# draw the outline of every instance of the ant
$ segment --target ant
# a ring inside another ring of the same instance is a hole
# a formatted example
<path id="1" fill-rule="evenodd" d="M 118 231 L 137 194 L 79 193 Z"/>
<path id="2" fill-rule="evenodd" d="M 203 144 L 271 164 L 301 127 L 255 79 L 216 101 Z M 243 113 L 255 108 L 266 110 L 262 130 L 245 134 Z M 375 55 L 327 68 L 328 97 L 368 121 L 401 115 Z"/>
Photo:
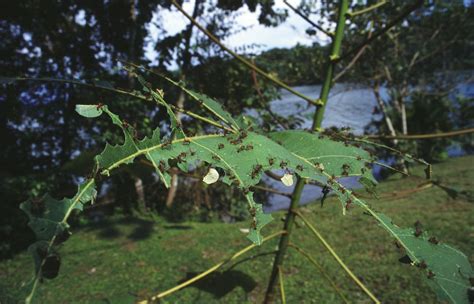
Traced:
<path id="1" fill-rule="evenodd" d="M 349 210 L 350 207 L 352 203 L 352 200 L 350 199 L 349 198 L 346 202 L 345 208 L 347 209 L 345 210 Z"/>
<path id="2" fill-rule="evenodd" d="M 185 157 L 186 159 L 187 153 L 185 152 L 183 152 L 179 154 L 177 158 L 177 159 L 179 163 L 186 162 Z"/>
<path id="3" fill-rule="evenodd" d="M 427 278 L 428 276 L 428 279 L 432 279 L 435 275 L 435 273 L 433 273 L 430 269 L 428 272 Z"/>
<path id="4" fill-rule="evenodd" d="M 287 165 L 288 163 L 285 161 L 281 161 L 280 164 L 280 166 L 283 170 Z"/>
<path id="5" fill-rule="evenodd" d="M 244 195 L 247 195 L 249 192 L 249 188 L 245 188 L 243 191 Z M 255 208 L 251 208 L 254 209 L 255 211 Z"/>
<path id="6" fill-rule="evenodd" d="M 363 158 L 359 155 L 357 155 L 356 159 L 359 161 L 363 160 L 361 159 Z"/>
<path id="7" fill-rule="evenodd" d="M 185 138 L 183 141 L 183 145 L 188 145 L 192 142 L 187 138 Z"/>
<path id="8" fill-rule="evenodd" d="M 160 160 L 159 163 L 158 168 L 161 173 L 164 173 L 166 169 L 166 166 L 164 161 L 162 160 Z"/>
<path id="9" fill-rule="evenodd" d="M 269 158 L 268 161 L 268 162 L 271 167 L 274 163 L 275 159 L 273 158 Z"/>
<path id="10" fill-rule="evenodd" d="M 130 126 L 126 120 L 124 119 L 123 118 L 122 123 L 123 127 L 126 129 L 128 129 Z"/>
<path id="11" fill-rule="evenodd" d="M 253 145 L 249 144 L 244 148 L 247 150 L 252 150 L 253 149 Z"/>
<path id="12" fill-rule="evenodd" d="M 427 265 L 425 261 L 421 261 L 417 266 L 422 269 L 426 269 L 427 267 Z"/>
<path id="13" fill-rule="evenodd" d="M 163 149 L 169 149 L 171 144 L 172 144 L 171 140 L 164 140 L 161 147 Z"/>
<path id="14" fill-rule="evenodd" d="M 240 139 L 245 139 L 248 135 L 248 133 L 246 131 L 242 131 L 239 136 Z"/>
<path id="15" fill-rule="evenodd" d="M 253 179 L 259 174 L 262 169 L 262 165 L 258 164 L 256 165 L 254 165 L 253 170 L 251 173 L 251 175 L 252 179 Z"/>
<path id="16" fill-rule="evenodd" d="M 103 103 L 99 102 L 96 107 L 97 111 L 101 110 L 105 105 Z"/>
<path id="17" fill-rule="evenodd" d="M 296 168 L 297 170 L 302 171 L 304 170 L 303 166 L 301 165 L 297 165 Z"/>
<path id="18" fill-rule="evenodd" d="M 415 237 L 420 237 L 418 236 L 422 235 L 423 231 L 422 229 L 422 225 L 420 221 L 416 221 L 415 224 L 415 231 L 414 233 Z"/>
<path id="19" fill-rule="evenodd" d="M 218 149 L 223 149 L 224 148 L 224 144 L 223 143 L 219 143 L 218 145 Z"/>
<path id="20" fill-rule="evenodd" d="M 214 160 L 219 161 L 222 159 L 217 155 L 213 155 L 212 158 Z"/>
<path id="21" fill-rule="evenodd" d="M 255 207 L 250 207 L 249 210 L 250 215 L 253 217 L 257 216 L 256 215 L 256 211 Z"/>
<path id="22" fill-rule="evenodd" d="M 237 150 L 237 153 L 241 153 L 240 152 L 245 150 L 245 146 L 241 145 Z"/>
<path id="23" fill-rule="evenodd" d="M 433 244 L 437 245 L 439 242 L 436 237 L 430 237 L 428 241 Z"/>

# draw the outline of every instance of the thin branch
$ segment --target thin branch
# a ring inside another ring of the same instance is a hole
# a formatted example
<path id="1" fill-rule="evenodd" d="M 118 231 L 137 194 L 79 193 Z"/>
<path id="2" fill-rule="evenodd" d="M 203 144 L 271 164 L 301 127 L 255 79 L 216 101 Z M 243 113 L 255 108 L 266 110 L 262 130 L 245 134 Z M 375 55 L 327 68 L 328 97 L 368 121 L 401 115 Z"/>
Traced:
<path id="1" fill-rule="evenodd" d="M 322 105 L 318 101 L 311 98 L 293 89 L 288 85 L 270 75 L 261 69 L 231 50 L 220 42 L 219 39 L 212 34 L 194 19 L 185 11 L 182 8 L 175 0 L 171 0 L 171 3 L 202 32 L 210 39 L 219 46 L 225 51 L 231 55 L 240 62 L 249 68 L 255 71 L 266 79 L 274 83 L 282 88 L 299 97 L 303 99 L 309 103 L 317 106 Z"/>
<path id="2" fill-rule="evenodd" d="M 12 81 L 30 81 L 51 82 L 68 83 L 96 89 L 101 89 L 139 99 L 146 101 L 150 101 L 151 99 L 145 96 L 136 94 L 125 90 L 108 87 L 95 84 L 91 84 L 83 82 L 76 80 L 65 79 L 45 78 L 16 77 L 18 78 L 11 78 Z M 191 111 L 179 108 L 171 104 L 170 103 L 170 107 L 175 110 L 212 125 L 220 129 L 226 130 L 235 134 L 235 130 L 229 128 L 222 125 L 221 124 L 210 119 L 199 115 Z"/>
<path id="3" fill-rule="evenodd" d="M 381 36 L 391 29 L 393 27 L 404 19 L 423 4 L 424 0 L 417 0 L 414 4 L 408 7 L 401 13 L 387 24 L 385 27 L 378 31 L 371 37 L 367 39 L 358 45 L 340 56 L 337 60 L 340 61 L 358 52 L 362 48 Z"/>
<path id="4" fill-rule="evenodd" d="M 353 18 L 353 17 L 367 13 L 380 7 L 384 5 L 389 1 L 386 0 L 382 0 L 381 2 L 374 4 L 366 8 L 362 9 L 358 11 L 352 12 L 348 12 L 347 14 L 349 18 Z"/>
<path id="5" fill-rule="evenodd" d="M 374 303 L 381 303 L 373 294 L 357 277 L 348 267 L 337 254 L 335 251 L 327 242 L 311 223 L 302 215 L 300 211 L 295 210 L 296 215 L 300 217 L 313 234 L 320 240 L 323 245 L 338 263 L 346 272 L 355 283 L 371 298 Z"/>
<path id="6" fill-rule="evenodd" d="M 383 135 L 364 135 L 363 137 L 378 139 L 391 139 L 410 140 L 427 139 L 431 139 L 451 137 L 459 136 L 474 133 L 474 128 L 470 128 L 468 129 L 458 130 L 449 132 L 435 133 L 426 134 L 406 135 L 389 136 Z"/>
<path id="7" fill-rule="evenodd" d="M 333 82 L 337 82 L 346 72 L 352 68 L 365 51 L 367 49 L 368 45 L 364 45 L 357 53 L 353 58 L 349 64 L 340 72 L 333 78 Z M 368 39 L 370 39 L 372 35 L 372 30 L 373 22 L 372 22 L 369 28 Z"/>
<path id="8" fill-rule="evenodd" d="M 190 285 L 199 280 L 205 277 L 218 269 L 227 263 L 235 259 L 244 254 L 252 249 L 258 245 L 251 244 L 233 255 L 229 258 L 215 265 L 207 270 L 185 282 L 165 291 L 153 296 L 148 300 L 144 300 L 137 303 L 142 304 L 152 303 L 159 299 L 169 295 L 185 287 Z M 268 236 L 263 239 L 263 242 L 267 241 L 287 232 L 283 231 L 279 231 Z"/>
<path id="9" fill-rule="evenodd" d="M 309 17 L 305 15 L 296 8 L 289 3 L 285 0 L 284 1 L 284 3 L 294 12 L 311 25 L 317 29 L 325 34 L 332 39 L 333 37 L 334 39 L 334 34 L 330 32 L 327 31 L 319 25 L 312 21 Z"/>
<path id="10" fill-rule="evenodd" d="M 255 89 L 259 97 L 258 99 L 260 104 L 270 115 L 284 130 L 289 129 L 289 127 L 285 122 L 281 120 L 279 116 L 272 111 L 270 106 L 266 103 L 265 104 L 265 99 L 261 91 L 260 87 L 255 70 L 251 69 L 252 81 L 253 79 Z M 254 63 L 253 60 L 252 63 Z"/>
<path id="11" fill-rule="evenodd" d="M 348 304 L 349 302 L 343 294 L 337 285 L 326 272 L 324 269 L 311 255 L 301 248 L 289 242 L 288 246 L 295 249 L 298 252 L 307 258 L 319 271 L 330 284 L 343 301 L 344 302 Z"/>
<path id="12" fill-rule="evenodd" d="M 278 266 L 279 281 L 280 289 L 281 300 L 282 304 L 286 304 L 286 300 L 284 286 L 284 282 L 283 278 L 282 267 L 280 266 Z"/>

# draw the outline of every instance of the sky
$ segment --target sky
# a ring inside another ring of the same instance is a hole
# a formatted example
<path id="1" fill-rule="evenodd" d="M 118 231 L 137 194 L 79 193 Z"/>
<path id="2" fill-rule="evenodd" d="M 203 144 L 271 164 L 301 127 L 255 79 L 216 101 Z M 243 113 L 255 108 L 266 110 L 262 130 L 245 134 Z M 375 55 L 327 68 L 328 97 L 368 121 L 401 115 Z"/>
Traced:
<path id="1" fill-rule="evenodd" d="M 234 50 L 238 50 L 239 47 L 246 45 L 259 44 L 261 51 L 273 48 L 290 48 L 298 44 L 309 45 L 316 41 L 325 44 L 330 40 L 322 33 L 318 32 L 316 36 L 310 36 L 306 34 L 305 30 L 311 26 L 308 23 L 289 9 L 283 2 L 283 0 L 275 0 L 276 8 L 283 8 L 288 10 L 289 16 L 285 22 L 276 27 L 266 27 L 258 23 L 258 10 L 252 14 L 245 5 L 239 10 L 235 22 L 241 26 L 250 27 L 248 30 L 239 32 L 230 36 L 223 41 L 224 44 Z M 161 24 L 165 25 L 165 30 L 171 35 L 182 30 L 190 22 L 182 14 L 175 9 L 171 11 L 167 10 L 160 12 Z M 156 41 L 160 35 L 158 27 L 151 24 L 149 30 L 152 41 Z M 155 58 L 156 54 L 153 50 L 153 43 L 149 43 L 146 54 L 149 59 Z M 190 15 L 193 7 L 193 1 L 188 1 L 184 3 L 183 7 Z M 287 1 L 295 7 L 299 6 L 300 0 L 290 0 Z M 154 21 L 158 21 L 158 17 L 155 13 Z"/>

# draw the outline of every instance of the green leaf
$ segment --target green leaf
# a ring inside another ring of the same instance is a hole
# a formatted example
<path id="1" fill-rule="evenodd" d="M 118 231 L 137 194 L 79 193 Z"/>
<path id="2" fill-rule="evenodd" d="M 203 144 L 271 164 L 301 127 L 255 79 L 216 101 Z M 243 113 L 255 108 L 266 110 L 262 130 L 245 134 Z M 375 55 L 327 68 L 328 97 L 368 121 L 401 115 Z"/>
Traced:
<path id="1" fill-rule="evenodd" d="M 423 234 L 417 237 L 413 229 L 401 228 L 393 224 L 390 218 L 381 213 L 375 213 L 374 215 L 382 226 L 389 231 L 404 248 L 412 261 L 412 265 L 418 267 L 425 275 L 429 284 L 435 291 L 441 301 L 448 301 L 452 303 L 469 303 L 467 295 L 467 291 L 470 286 L 469 278 L 474 277 L 474 272 L 467 257 L 463 253 L 456 249 L 445 244 L 437 243 L 438 241 Z"/>
<path id="2" fill-rule="evenodd" d="M 102 108 L 98 105 L 76 105 L 75 110 L 78 114 L 84 117 L 89 118 L 94 118 L 99 116 L 103 113 Z"/>
<path id="3" fill-rule="evenodd" d="M 293 154 L 300 158 L 304 158 L 305 160 L 314 164 L 322 165 L 326 172 L 336 177 L 351 176 L 363 176 L 375 183 L 376 182 L 370 170 L 366 166 L 374 161 L 374 160 L 367 151 L 355 146 L 342 143 L 320 135 L 320 133 L 312 133 L 304 131 L 292 130 L 288 131 L 274 132 L 269 134 L 270 138 L 280 144 Z"/>
<path id="4" fill-rule="evenodd" d="M 77 210 L 82 211 L 84 205 L 88 202 L 93 202 L 96 196 L 95 184 L 93 178 L 80 185 L 75 196 L 71 198 L 65 198 L 61 200 L 57 200 L 48 195 L 40 199 L 30 199 L 22 203 L 20 207 L 27 215 L 29 219 L 28 224 L 35 233 L 37 241 L 29 247 L 29 251 L 32 253 L 36 267 L 36 275 L 35 280 L 40 280 L 43 276 L 43 271 L 47 271 L 44 275 L 48 278 L 54 277 L 59 269 L 59 256 L 54 251 L 53 247 L 61 243 L 67 239 L 70 234 L 68 230 L 69 226 L 67 221 L 73 210 Z"/>

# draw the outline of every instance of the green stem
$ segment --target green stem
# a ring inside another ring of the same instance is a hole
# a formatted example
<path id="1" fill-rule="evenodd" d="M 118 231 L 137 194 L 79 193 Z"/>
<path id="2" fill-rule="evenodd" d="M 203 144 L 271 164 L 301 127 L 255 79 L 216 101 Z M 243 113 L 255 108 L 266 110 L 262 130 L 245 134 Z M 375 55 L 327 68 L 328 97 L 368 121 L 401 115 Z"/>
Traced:
<path id="1" fill-rule="evenodd" d="M 301 214 L 301 212 L 296 211 L 296 213 L 303 221 L 306 225 L 311 231 L 321 242 L 337 262 L 344 270 L 355 283 L 376 303 L 381 303 L 373 294 L 357 277 L 342 260 L 335 251 L 310 222 Z"/>
<path id="2" fill-rule="evenodd" d="M 329 58 L 324 82 L 319 101 L 322 105 L 316 110 L 314 117 L 312 129 L 316 130 L 320 128 L 325 109 L 325 105 L 327 101 L 331 87 L 334 70 L 335 61 L 339 55 L 341 45 L 344 32 L 346 17 L 348 9 L 349 0 L 339 0 L 339 8 L 338 21 L 334 38 L 332 42 L 331 51 Z M 272 271 L 265 296 L 264 303 L 271 303 L 273 300 L 275 287 L 277 280 L 279 268 L 283 263 L 289 242 L 292 229 L 295 219 L 295 211 L 299 204 L 302 191 L 305 185 L 305 180 L 299 178 L 293 192 L 289 209 L 285 221 L 284 229 L 288 233 L 281 236 L 277 253 L 274 260 Z"/>
<path id="3" fill-rule="evenodd" d="M 311 255 L 301 248 L 291 243 L 288 245 L 293 248 L 298 252 L 307 258 L 319 271 L 330 284 L 336 292 L 340 297 L 343 302 L 348 304 L 349 302 L 345 296 L 343 294 L 340 289 L 337 285 L 326 272 L 324 269 Z"/>

